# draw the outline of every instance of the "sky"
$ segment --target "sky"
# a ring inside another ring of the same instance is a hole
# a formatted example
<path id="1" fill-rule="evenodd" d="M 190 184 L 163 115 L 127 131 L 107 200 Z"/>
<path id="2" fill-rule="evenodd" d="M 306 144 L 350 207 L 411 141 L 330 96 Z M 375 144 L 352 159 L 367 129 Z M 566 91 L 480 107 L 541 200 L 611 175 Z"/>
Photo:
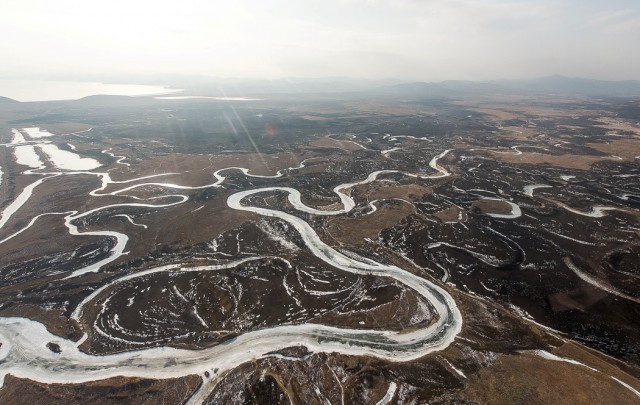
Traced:
<path id="1" fill-rule="evenodd" d="M 153 75 L 170 74 L 249 78 L 334 77 L 436 81 L 451 79 L 474 80 L 529 78 L 558 74 L 574 77 L 614 80 L 640 79 L 640 1 L 634 0 L 237 0 L 230 1 L 202 0 L 165 1 L 161 0 L 55 0 L 0 0 L 0 61 L 0 78 L 8 79 L 108 77 L 122 75 Z"/>

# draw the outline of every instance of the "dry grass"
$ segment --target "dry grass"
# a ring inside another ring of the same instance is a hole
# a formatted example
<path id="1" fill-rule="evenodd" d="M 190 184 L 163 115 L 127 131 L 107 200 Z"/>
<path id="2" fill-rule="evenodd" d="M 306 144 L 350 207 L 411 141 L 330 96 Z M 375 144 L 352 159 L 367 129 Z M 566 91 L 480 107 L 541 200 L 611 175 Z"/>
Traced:
<path id="1" fill-rule="evenodd" d="M 487 214 L 494 214 L 507 215 L 511 213 L 511 205 L 504 201 L 498 200 L 479 199 L 472 203 L 472 207 L 480 209 L 481 212 Z"/>
<path id="2" fill-rule="evenodd" d="M 521 155 L 508 153 L 497 154 L 499 153 L 482 152 L 484 156 L 491 159 L 512 164 L 524 164 L 547 165 L 555 167 L 571 169 L 586 170 L 590 169 L 593 164 L 599 162 L 606 160 L 616 160 L 618 159 L 607 157 L 600 157 L 585 155 L 552 155 L 533 152 L 523 152 Z"/>
<path id="3" fill-rule="evenodd" d="M 506 126 L 508 127 L 503 127 L 503 129 L 497 132 L 500 138 L 517 140 L 520 141 L 534 138 L 541 134 L 539 132 L 536 128 L 522 127 Z"/>
<path id="4" fill-rule="evenodd" d="M 405 104 L 395 103 L 391 104 L 386 102 L 367 101 L 369 102 L 360 102 L 351 104 L 347 104 L 349 108 L 353 109 L 355 111 L 369 114 L 373 113 L 394 116 L 416 115 L 425 114 L 432 114 L 436 111 L 426 110 L 426 106 L 416 106 L 409 104 Z"/>
<path id="5" fill-rule="evenodd" d="M 38 219 L 34 225 L 24 232 L 2 244 L 2 257 L 0 264 L 5 265 L 12 263 L 19 263 L 37 257 L 72 251 L 74 247 L 84 244 L 98 241 L 102 238 L 93 236 L 72 236 L 64 224 L 64 215 L 48 215 Z M 17 229 L 12 229 L 8 232 L 3 232 L 1 237 L 5 237 Z"/>
<path id="6" fill-rule="evenodd" d="M 224 232 L 238 227 L 250 220 L 255 221 L 259 216 L 248 212 L 233 210 L 226 205 L 226 199 L 230 192 L 222 192 L 214 197 L 202 202 L 190 201 L 176 206 L 158 209 L 144 209 L 141 216 L 134 216 L 135 222 L 145 225 L 149 228 L 136 227 L 122 217 L 111 217 L 108 223 L 97 227 L 88 227 L 87 230 L 102 230 L 107 229 L 126 234 L 130 237 L 126 247 L 131 253 L 116 260 L 113 264 L 119 264 L 127 261 L 132 257 L 144 257 L 157 248 L 164 246 L 168 246 L 174 249 L 183 249 L 193 245 L 205 242 L 209 242 Z M 126 209 L 122 209 L 122 213 L 131 212 Z"/>
<path id="7" fill-rule="evenodd" d="M 461 212 L 464 216 L 464 211 L 459 208 L 455 206 L 451 206 L 443 210 L 439 211 L 434 214 L 435 217 L 442 222 L 457 222 Z"/>
<path id="8" fill-rule="evenodd" d="M 566 342 L 565 344 L 554 350 L 554 354 L 563 357 L 577 360 L 598 370 L 610 376 L 613 376 L 635 388 L 636 390 L 640 391 L 640 382 L 638 378 L 631 375 L 622 370 L 629 368 L 627 364 L 611 357 L 607 357 L 596 351 L 587 347 L 571 342 Z M 638 373 L 638 368 L 634 367 L 637 377 Z"/>
<path id="9" fill-rule="evenodd" d="M 473 108 L 470 110 L 474 111 L 492 116 L 500 120 L 504 120 L 517 119 L 521 118 L 521 115 L 508 111 L 504 110 L 511 107 L 506 107 L 506 106 L 501 108 L 491 108 L 487 107 Z"/>
<path id="10" fill-rule="evenodd" d="M 91 126 L 82 123 L 74 122 L 55 122 L 42 125 L 41 128 L 50 132 L 56 135 L 60 135 L 67 134 L 88 130 Z"/>
<path id="11" fill-rule="evenodd" d="M 86 196 L 90 190 L 99 187 L 99 181 L 95 176 L 79 175 L 75 176 L 61 176 L 47 179 L 34 189 L 28 204 L 23 205 L 8 221 L 0 233 L 5 237 L 26 225 L 30 219 L 37 215 L 49 212 L 83 211 L 91 208 L 125 201 L 120 197 L 100 197 L 100 199 Z M 64 222 L 61 215 L 42 217 L 32 228 L 49 233 L 51 229 L 56 229 L 43 224 L 48 224 L 52 221 Z M 25 185 L 29 184 L 39 178 L 32 176 L 18 176 L 16 180 L 16 186 L 13 199 L 21 192 Z"/>
<path id="12" fill-rule="evenodd" d="M 326 117 L 314 115 L 302 115 L 301 118 L 311 121 L 322 121 L 330 119 L 329 117 Z"/>
<path id="13" fill-rule="evenodd" d="M 456 102 L 455 104 L 477 110 L 482 109 L 490 111 L 489 114 L 494 115 L 502 113 L 510 113 L 523 120 L 525 116 L 544 117 L 567 117 L 587 115 L 592 116 L 599 116 L 604 115 L 603 111 L 597 108 L 591 109 L 564 109 L 558 106 L 562 104 L 574 104 L 582 99 L 578 97 L 571 98 L 536 96 L 525 96 L 516 95 L 512 96 L 492 96 L 470 97 Z"/>
<path id="14" fill-rule="evenodd" d="M 357 245 L 363 244 L 365 238 L 375 238 L 382 229 L 392 227 L 406 217 L 414 212 L 414 207 L 406 203 L 399 203 L 392 206 L 384 206 L 371 215 L 353 218 L 334 217 L 329 219 L 326 229 L 333 238 L 335 240 L 342 243 Z"/>
<path id="15" fill-rule="evenodd" d="M 194 202 L 174 207 L 171 211 L 171 215 L 156 214 L 144 223 L 149 225 L 147 237 L 154 235 L 150 238 L 157 244 L 178 244 L 186 246 L 210 241 L 225 231 L 235 228 L 252 219 L 256 220 L 260 216 L 247 212 L 230 209 L 226 204 L 227 195 L 223 194 L 202 203 Z"/>
<path id="16" fill-rule="evenodd" d="M 411 318 L 419 309 L 419 305 L 423 302 L 422 298 L 413 290 L 405 290 L 396 298 L 372 308 L 358 310 L 354 310 L 342 313 L 338 311 L 332 311 L 326 313 L 313 320 L 317 323 L 334 326 L 340 326 L 357 329 L 373 329 L 402 331 L 407 329 L 416 328 L 416 326 L 411 324 Z"/>
<path id="17" fill-rule="evenodd" d="M 638 397 L 604 373 L 599 373 L 578 365 L 544 359 L 533 354 L 501 356 L 497 362 L 488 367 L 481 369 L 479 373 L 470 377 L 463 393 L 465 398 L 479 403 L 506 404 L 595 404 L 601 403 L 620 404 L 638 404 Z"/>
<path id="18" fill-rule="evenodd" d="M 359 195 L 364 196 L 371 201 L 378 199 L 390 199 L 395 198 L 413 201 L 419 199 L 426 194 L 431 193 L 431 188 L 418 184 L 410 184 L 402 185 L 381 181 L 354 187 L 352 195 Z"/>
<path id="19" fill-rule="evenodd" d="M 322 148 L 335 148 L 348 151 L 362 150 L 364 148 L 353 142 L 336 140 L 327 136 L 325 137 L 319 138 L 311 142 L 311 146 Z"/>
<path id="20" fill-rule="evenodd" d="M 615 139 L 607 143 L 590 143 L 588 146 L 604 153 L 619 156 L 626 160 L 634 160 L 636 156 L 640 155 L 640 139 L 636 138 L 622 138 L 620 139 Z"/>
<path id="21" fill-rule="evenodd" d="M 164 173 L 180 173 L 180 184 L 194 186 L 208 184 L 214 182 L 213 171 L 229 167 L 243 167 L 249 169 L 249 174 L 260 175 L 275 175 L 278 170 L 298 166 L 303 159 L 300 155 L 292 153 L 266 154 L 256 153 L 237 154 L 202 155 L 188 154 L 171 154 L 153 157 L 140 163 L 130 167 L 119 166 L 111 172 L 111 178 L 116 179 L 121 179 Z M 172 178 L 168 176 L 159 178 L 165 182 Z"/>
<path id="22" fill-rule="evenodd" d="M 116 377 L 104 380 L 88 382 L 80 384 L 45 384 L 8 375 L 5 387 L 0 392 L 0 402 L 7 404 L 27 403 L 40 404 L 88 403 L 95 404 L 135 403 L 141 405 L 183 403 L 200 384 L 201 378 L 196 375 L 192 375 L 180 378 L 157 380 L 134 378 Z"/>
<path id="23" fill-rule="evenodd" d="M 636 135 L 640 135 L 640 126 L 637 122 L 632 122 L 617 118 L 601 117 L 597 120 L 603 124 L 598 126 L 607 129 L 611 131 L 627 131 L 636 133 Z"/>
<path id="24" fill-rule="evenodd" d="M 329 163 L 315 163 L 307 165 L 303 168 L 301 170 L 300 168 L 298 173 L 302 175 L 312 174 L 319 173 L 325 173 L 328 169 L 330 167 Z"/>

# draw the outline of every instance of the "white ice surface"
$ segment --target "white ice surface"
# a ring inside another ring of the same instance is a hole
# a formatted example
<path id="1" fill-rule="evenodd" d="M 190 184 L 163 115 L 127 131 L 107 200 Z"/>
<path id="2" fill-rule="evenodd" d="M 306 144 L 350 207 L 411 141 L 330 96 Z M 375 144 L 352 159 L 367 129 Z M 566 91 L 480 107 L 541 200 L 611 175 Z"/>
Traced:
<path id="1" fill-rule="evenodd" d="M 85 158 L 81 157 L 76 153 L 69 151 L 63 150 L 52 144 L 40 144 L 38 146 L 48 157 L 57 168 L 64 170 L 94 170 L 102 165 L 96 160 L 92 158 Z"/>

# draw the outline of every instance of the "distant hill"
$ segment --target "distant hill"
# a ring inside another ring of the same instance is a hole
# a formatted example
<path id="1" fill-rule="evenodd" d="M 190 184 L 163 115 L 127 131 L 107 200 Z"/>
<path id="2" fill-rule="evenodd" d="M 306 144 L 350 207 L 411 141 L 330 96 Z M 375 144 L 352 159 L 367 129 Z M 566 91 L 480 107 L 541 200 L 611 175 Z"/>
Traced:
<path id="1" fill-rule="evenodd" d="M 270 80 L 228 79 L 213 80 L 208 82 L 204 80 L 181 85 L 175 83 L 176 87 L 184 88 L 185 93 L 207 96 L 254 96 L 266 94 L 310 94 L 343 93 L 365 91 L 376 87 L 400 83 L 403 81 L 390 79 L 374 80 L 331 77 L 314 79 L 302 78 L 290 78 Z"/>
<path id="2" fill-rule="evenodd" d="M 372 90 L 372 92 L 399 96 L 430 98 L 443 98 L 459 96 L 472 95 L 506 93 L 511 93 L 510 89 L 504 87 L 494 83 L 483 82 L 465 81 L 449 80 L 436 83 L 419 82 L 409 83 L 405 83 L 382 87 Z"/>
<path id="3" fill-rule="evenodd" d="M 491 82 L 502 87 L 521 92 L 582 95 L 599 96 L 640 96 L 640 81 L 631 80 L 623 81 L 609 81 L 578 78 L 569 78 L 564 76 L 556 75 L 537 79 L 525 80 L 504 80 Z"/>
<path id="4" fill-rule="evenodd" d="M 135 104 L 139 104 L 144 98 L 128 96 L 114 95 L 93 95 L 74 100 L 69 101 L 69 102 L 78 104 L 91 105 L 118 106 Z"/>
<path id="5" fill-rule="evenodd" d="M 477 95 L 508 94 L 545 94 L 597 96 L 606 97 L 620 97 L 625 96 L 640 97 L 640 81 L 608 81 L 577 78 L 569 78 L 562 76 L 551 76 L 537 79 L 519 80 L 501 80 L 484 82 L 451 80 L 434 83 L 421 82 L 405 83 L 380 87 L 369 91 L 374 93 L 399 96 L 429 98 L 436 98 Z"/>
<path id="6" fill-rule="evenodd" d="M 457 90 L 449 89 L 439 84 L 422 82 L 414 82 L 412 83 L 405 83 L 388 86 L 384 86 L 370 90 L 371 93 L 393 96 L 408 97 L 433 98 L 445 98 L 461 94 Z"/>
<path id="7" fill-rule="evenodd" d="M 19 101 L 6 97 L 4 97 L 0 96 L 0 104 L 15 104 L 20 103 Z"/>
<path id="8" fill-rule="evenodd" d="M 439 85 L 449 90 L 467 94 L 474 93 L 480 94 L 493 93 L 502 93 L 510 91 L 499 84 L 490 82 L 465 81 L 461 80 L 448 80 L 439 83 Z"/>
<path id="9" fill-rule="evenodd" d="M 486 95 L 529 94 L 579 95 L 599 97 L 640 97 L 640 80 L 610 81 L 568 77 L 556 75 L 541 78 L 517 80 L 470 81 L 464 80 L 449 80 L 438 82 L 409 82 L 392 79 L 369 80 L 336 77 L 322 78 L 291 78 L 271 80 L 247 79 L 223 79 L 202 77 L 194 78 L 178 78 L 180 82 L 164 83 L 185 90 L 176 95 L 250 97 L 267 97 L 271 95 L 339 95 L 343 97 L 389 97 L 419 99 L 441 99 L 470 96 Z M 154 101 L 156 97 L 105 95 L 94 95 L 75 100 L 58 101 L 85 105 L 114 106 L 137 105 Z M 9 105 L 21 102 L 0 96 L 0 105 Z"/>

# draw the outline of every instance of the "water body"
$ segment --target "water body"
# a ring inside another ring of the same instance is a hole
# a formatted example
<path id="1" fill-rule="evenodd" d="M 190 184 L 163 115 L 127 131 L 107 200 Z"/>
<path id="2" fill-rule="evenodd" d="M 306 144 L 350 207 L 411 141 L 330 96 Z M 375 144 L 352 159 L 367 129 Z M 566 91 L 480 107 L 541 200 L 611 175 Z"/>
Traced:
<path id="1" fill-rule="evenodd" d="M 549 188 L 553 187 L 553 186 L 541 184 L 535 184 L 533 185 L 528 185 L 524 186 L 523 191 L 526 196 L 533 197 L 533 193 L 535 189 L 544 188 Z"/>
<path id="2" fill-rule="evenodd" d="M 48 157 L 51 162 L 58 168 L 64 170 L 91 170 L 100 167 L 101 165 L 98 161 L 92 158 L 83 158 L 73 152 L 59 149 L 56 145 L 50 144 L 42 144 L 38 146 Z"/>
<path id="3" fill-rule="evenodd" d="M 41 101 L 64 100 L 72 100 L 94 95 L 115 95 L 132 96 L 162 94 L 167 94 L 182 91 L 178 89 L 171 89 L 161 86 L 134 85 L 132 84 L 109 84 L 94 82 L 55 81 L 37 80 L 0 80 L 0 96 L 6 97 L 23 102 Z"/>
<path id="4" fill-rule="evenodd" d="M 161 100 L 177 100 L 200 99 L 207 99 L 221 101 L 259 101 L 264 99 L 257 98 L 235 97 L 225 97 L 203 96 L 160 96 L 154 98 Z"/>
<path id="5" fill-rule="evenodd" d="M 44 165 L 36 151 L 33 145 L 21 145 L 27 142 L 22 133 L 16 129 L 12 129 L 12 140 L 10 145 L 20 145 L 15 147 L 13 152 L 17 163 L 31 168 L 32 169 L 37 169 L 44 168 Z M 32 130 L 30 134 L 35 132 L 39 132 L 39 128 L 29 128 L 27 129 Z"/>
<path id="6" fill-rule="evenodd" d="M 22 128 L 27 134 L 30 138 L 40 138 L 53 136 L 54 134 L 46 130 L 44 130 L 39 127 L 30 127 L 26 128 Z"/>
<path id="7" fill-rule="evenodd" d="M 593 206 L 591 211 L 587 212 L 581 211 L 570 207 L 565 205 L 562 205 L 565 209 L 573 213 L 584 216 L 595 218 L 600 218 L 604 216 L 606 211 L 619 210 L 619 208 L 606 206 Z"/>
<path id="8" fill-rule="evenodd" d="M 26 141 L 23 135 L 20 131 L 16 129 L 12 129 L 11 131 L 13 135 L 12 138 L 11 144 L 18 144 L 25 143 Z"/>

